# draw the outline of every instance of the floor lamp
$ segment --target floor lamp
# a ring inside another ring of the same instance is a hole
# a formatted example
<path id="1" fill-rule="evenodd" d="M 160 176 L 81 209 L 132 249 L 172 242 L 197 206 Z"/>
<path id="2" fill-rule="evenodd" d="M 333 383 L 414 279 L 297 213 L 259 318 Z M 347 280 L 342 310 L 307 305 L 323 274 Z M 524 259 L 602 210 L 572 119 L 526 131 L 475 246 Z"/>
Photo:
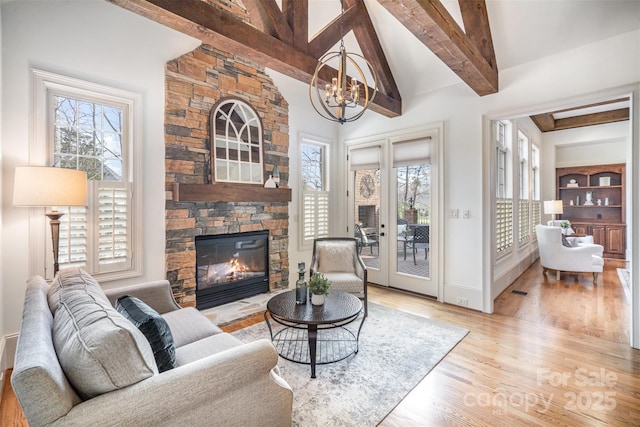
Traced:
<path id="1" fill-rule="evenodd" d="M 556 220 L 556 215 L 561 214 L 559 215 L 563 214 L 563 205 L 562 200 L 553 200 L 549 201 L 544 201 L 544 213 L 552 216 L 552 220 Z"/>
<path id="2" fill-rule="evenodd" d="M 60 218 L 65 214 L 56 209 L 57 206 L 87 206 L 87 175 L 85 171 L 53 167 L 32 166 L 16 167 L 15 173 L 13 202 L 13 206 L 28 207 L 51 207 L 51 211 L 45 214 L 50 220 L 52 237 L 54 268 L 54 277 L 59 269 L 58 258 Z"/>

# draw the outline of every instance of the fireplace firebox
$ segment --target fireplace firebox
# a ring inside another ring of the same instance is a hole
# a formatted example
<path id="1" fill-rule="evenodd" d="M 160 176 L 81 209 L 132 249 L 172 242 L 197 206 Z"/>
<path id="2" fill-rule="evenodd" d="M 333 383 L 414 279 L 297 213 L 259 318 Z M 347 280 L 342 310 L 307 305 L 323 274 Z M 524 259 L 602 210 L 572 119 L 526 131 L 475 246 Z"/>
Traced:
<path id="1" fill-rule="evenodd" d="M 269 230 L 215 235 L 196 236 L 196 269 L 197 273 L 196 296 L 196 308 L 201 309 L 206 309 L 269 291 L 269 261 L 268 244 Z"/>

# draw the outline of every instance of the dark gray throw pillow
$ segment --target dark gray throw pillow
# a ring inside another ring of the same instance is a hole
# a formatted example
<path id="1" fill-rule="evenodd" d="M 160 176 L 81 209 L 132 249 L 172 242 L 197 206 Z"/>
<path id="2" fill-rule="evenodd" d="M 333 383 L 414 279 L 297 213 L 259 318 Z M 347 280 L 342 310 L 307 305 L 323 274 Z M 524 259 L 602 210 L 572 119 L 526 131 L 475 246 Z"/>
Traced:
<path id="1" fill-rule="evenodd" d="M 127 295 L 119 298 L 116 303 L 116 310 L 135 325 L 146 337 L 152 349 L 159 372 L 163 372 L 176 367 L 176 360 L 174 340 L 172 334 L 168 325 L 161 315 L 154 310 L 141 300 L 132 296 Z"/>
<path id="2" fill-rule="evenodd" d="M 562 237 L 562 242 L 563 246 L 568 247 L 573 247 L 570 242 L 569 242 L 565 236 L 566 235 L 561 235 Z"/>

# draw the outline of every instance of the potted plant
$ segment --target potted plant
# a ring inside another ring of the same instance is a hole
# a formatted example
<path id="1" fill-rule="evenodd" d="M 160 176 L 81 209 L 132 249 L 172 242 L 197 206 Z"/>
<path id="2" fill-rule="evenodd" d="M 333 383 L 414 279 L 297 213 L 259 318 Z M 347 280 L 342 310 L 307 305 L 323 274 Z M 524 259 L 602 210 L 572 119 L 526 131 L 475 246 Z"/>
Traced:
<path id="1" fill-rule="evenodd" d="M 330 281 L 321 273 L 317 272 L 310 278 L 308 287 L 310 292 L 312 293 L 311 297 L 311 301 L 313 305 L 320 305 L 324 304 L 325 296 L 329 294 Z"/>
<path id="2" fill-rule="evenodd" d="M 564 220 L 560 222 L 560 226 L 562 229 L 562 234 L 567 234 L 568 230 L 570 227 L 571 226 L 570 221 L 566 220 Z"/>

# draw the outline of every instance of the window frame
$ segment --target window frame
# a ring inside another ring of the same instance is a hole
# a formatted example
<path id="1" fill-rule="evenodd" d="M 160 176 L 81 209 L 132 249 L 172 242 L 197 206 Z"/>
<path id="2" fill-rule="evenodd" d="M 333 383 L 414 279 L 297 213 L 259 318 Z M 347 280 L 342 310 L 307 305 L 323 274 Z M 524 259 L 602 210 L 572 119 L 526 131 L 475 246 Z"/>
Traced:
<path id="1" fill-rule="evenodd" d="M 519 187 L 518 196 L 518 239 L 520 247 L 528 244 L 531 239 L 531 219 L 532 215 L 531 208 L 531 164 L 529 160 L 531 156 L 531 150 L 532 142 L 528 135 L 520 128 L 517 129 L 518 151 L 518 163 L 519 161 L 518 176 Z"/>
<path id="2" fill-rule="evenodd" d="M 299 137 L 298 146 L 299 152 L 298 156 L 300 163 L 298 181 L 300 185 L 299 210 L 299 250 L 305 250 L 311 249 L 315 238 L 329 236 L 330 222 L 328 203 L 330 196 L 330 146 L 331 141 L 325 138 L 301 133 Z M 319 191 L 305 191 L 303 184 L 303 166 L 304 160 L 302 156 L 303 152 L 303 145 L 319 146 L 322 150 L 322 165 L 321 169 L 323 190 Z M 324 198 L 327 203 L 327 222 L 322 226 L 326 230 L 326 234 L 318 235 L 317 224 L 315 232 L 312 237 L 305 236 L 306 224 L 306 213 L 305 209 L 306 205 L 306 198 L 313 194 L 317 205 Z"/>
<path id="3" fill-rule="evenodd" d="M 248 102 L 236 97 L 226 97 L 219 100 L 213 107 L 209 118 L 210 124 L 210 152 L 212 175 L 214 181 L 217 182 L 264 185 L 264 164 L 265 160 L 264 145 L 264 134 L 262 122 L 259 114 Z M 239 148 L 248 144 L 248 151 L 249 161 L 241 160 L 240 149 L 238 149 L 238 159 L 232 159 L 230 155 L 230 144 L 234 141 L 233 136 L 241 136 L 244 128 L 248 128 L 250 137 L 252 124 L 257 126 L 258 145 L 257 150 L 258 162 L 252 162 L 251 137 L 247 143 L 240 138 L 234 139 Z M 240 110 L 243 114 L 243 125 L 240 130 L 240 134 L 229 135 L 229 127 L 236 129 L 229 117 L 225 121 L 225 129 L 224 136 L 217 136 L 218 125 L 216 118 L 220 110 L 226 115 L 222 108 L 230 104 L 232 111 Z M 222 140 L 225 145 L 226 158 L 218 158 L 217 151 L 217 140 Z M 222 176 L 218 167 L 219 161 L 227 164 L 226 177 Z M 232 165 L 236 165 L 238 169 L 238 179 L 232 179 L 230 171 Z M 248 165 L 249 171 L 248 179 L 243 179 L 243 165 Z M 258 171 L 257 177 L 254 178 L 254 169 Z M 245 120 L 248 112 L 253 116 Z"/>
<path id="4" fill-rule="evenodd" d="M 31 107 L 33 122 L 30 138 L 30 150 L 29 163 L 33 165 L 50 165 L 53 160 L 53 98 L 52 94 L 62 94 L 111 105 L 124 105 L 128 111 L 128 121 L 122 125 L 128 141 L 123 141 L 123 158 L 124 166 L 123 175 L 131 187 L 131 215 L 129 224 L 131 248 L 131 264 L 121 269 L 92 273 L 96 280 L 103 282 L 133 277 L 142 276 L 142 191 L 137 190 L 142 187 L 142 94 L 32 68 L 32 82 L 33 94 Z M 44 277 L 48 280 L 52 279 L 51 240 L 49 223 L 44 221 L 41 208 L 31 208 L 29 236 L 31 244 L 30 272 Z M 94 258 L 86 260 L 88 265 L 96 262 Z"/>
<path id="5" fill-rule="evenodd" d="M 500 260 L 513 252 L 514 248 L 514 235 L 515 231 L 514 224 L 514 185 L 513 178 L 514 166 L 513 127 L 513 123 L 507 120 L 496 120 L 494 130 L 495 134 L 494 138 L 495 148 L 495 200 L 494 205 L 495 227 L 495 244 L 494 248 L 496 260 Z M 504 165 L 500 168 L 501 159 Z"/>

